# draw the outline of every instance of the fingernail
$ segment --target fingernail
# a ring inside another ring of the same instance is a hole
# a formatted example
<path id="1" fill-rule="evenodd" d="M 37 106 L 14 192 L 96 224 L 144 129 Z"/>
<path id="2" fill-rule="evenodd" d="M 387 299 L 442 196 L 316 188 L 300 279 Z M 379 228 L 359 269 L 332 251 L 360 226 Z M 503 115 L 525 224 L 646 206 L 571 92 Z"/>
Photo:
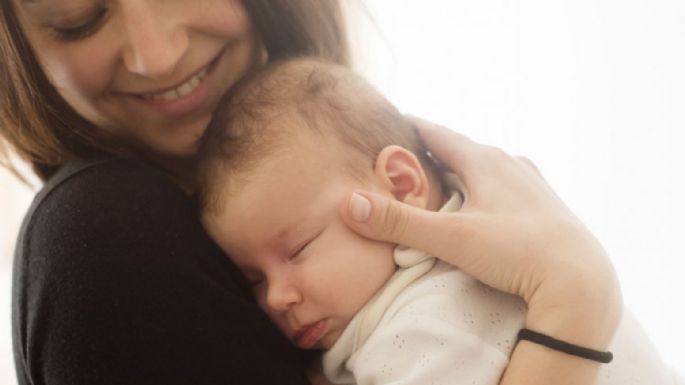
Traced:
<path id="1" fill-rule="evenodd" d="M 349 213 L 352 219 L 358 222 L 365 222 L 369 217 L 371 208 L 371 204 L 369 200 L 365 197 L 357 193 L 353 193 L 350 199 L 349 204 Z"/>

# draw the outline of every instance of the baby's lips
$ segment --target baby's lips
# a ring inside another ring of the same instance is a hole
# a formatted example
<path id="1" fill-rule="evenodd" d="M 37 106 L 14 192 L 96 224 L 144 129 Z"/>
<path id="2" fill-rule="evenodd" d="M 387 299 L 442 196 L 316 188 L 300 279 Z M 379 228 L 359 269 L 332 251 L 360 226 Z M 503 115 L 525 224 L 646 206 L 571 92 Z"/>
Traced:
<path id="1" fill-rule="evenodd" d="M 297 346 L 303 349 L 309 349 L 313 347 L 324 334 L 326 330 L 327 326 L 326 320 L 325 319 L 312 323 L 308 324 L 304 326 L 297 330 L 293 336 L 293 340 Z"/>

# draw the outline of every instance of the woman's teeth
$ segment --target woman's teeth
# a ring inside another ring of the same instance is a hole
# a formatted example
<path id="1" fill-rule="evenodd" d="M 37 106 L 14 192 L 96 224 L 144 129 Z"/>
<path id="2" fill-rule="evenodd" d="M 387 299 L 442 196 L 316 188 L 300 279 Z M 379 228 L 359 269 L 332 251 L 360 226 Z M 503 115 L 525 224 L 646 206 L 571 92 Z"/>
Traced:
<path id="1" fill-rule="evenodd" d="M 176 88 L 162 93 L 150 94 L 144 94 L 142 95 L 145 100 L 157 100 L 170 101 L 178 99 L 187 95 L 191 93 L 201 82 L 206 76 L 208 71 L 208 67 L 199 72 L 187 81 Z"/>

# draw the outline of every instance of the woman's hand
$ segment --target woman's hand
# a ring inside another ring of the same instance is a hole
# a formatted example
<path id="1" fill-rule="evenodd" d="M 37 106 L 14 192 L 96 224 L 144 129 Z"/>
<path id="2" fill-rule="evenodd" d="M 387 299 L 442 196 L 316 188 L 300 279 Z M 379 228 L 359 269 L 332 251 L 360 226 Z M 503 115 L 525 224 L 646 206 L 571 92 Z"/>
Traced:
<path id="1" fill-rule="evenodd" d="M 455 266 L 485 283 L 500 290 L 521 296 L 529 305 L 526 327 L 578 344 L 597 349 L 606 349 L 618 322 L 622 308 L 619 288 L 613 268 L 602 246 L 552 190 L 529 160 L 510 156 L 499 149 L 478 144 L 459 134 L 423 121 L 415 120 L 420 136 L 435 159 L 461 179 L 465 200 L 462 210 L 455 213 L 439 213 L 419 209 L 367 192 L 357 192 L 351 195 L 347 205 L 341 211 L 342 217 L 351 228 L 368 238 L 405 245 L 426 251 Z M 577 328 L 580 322 L 588 328 Z"/>

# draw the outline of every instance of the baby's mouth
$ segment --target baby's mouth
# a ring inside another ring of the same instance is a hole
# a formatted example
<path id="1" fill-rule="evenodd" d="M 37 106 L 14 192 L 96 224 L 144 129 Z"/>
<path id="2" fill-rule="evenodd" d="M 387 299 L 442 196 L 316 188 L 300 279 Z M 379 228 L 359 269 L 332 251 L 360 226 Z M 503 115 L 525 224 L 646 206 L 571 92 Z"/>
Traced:
<path id="1" fill-rule="evenodd" d="M 326 319 L 325 319 L 306 325 L 300 328 L 294 333 L 293 338 L 294 343 L 300 348 L 305 349 L 309 349 L 313 347 L 323 336 L 327 330 L 327 323 Z"/>

